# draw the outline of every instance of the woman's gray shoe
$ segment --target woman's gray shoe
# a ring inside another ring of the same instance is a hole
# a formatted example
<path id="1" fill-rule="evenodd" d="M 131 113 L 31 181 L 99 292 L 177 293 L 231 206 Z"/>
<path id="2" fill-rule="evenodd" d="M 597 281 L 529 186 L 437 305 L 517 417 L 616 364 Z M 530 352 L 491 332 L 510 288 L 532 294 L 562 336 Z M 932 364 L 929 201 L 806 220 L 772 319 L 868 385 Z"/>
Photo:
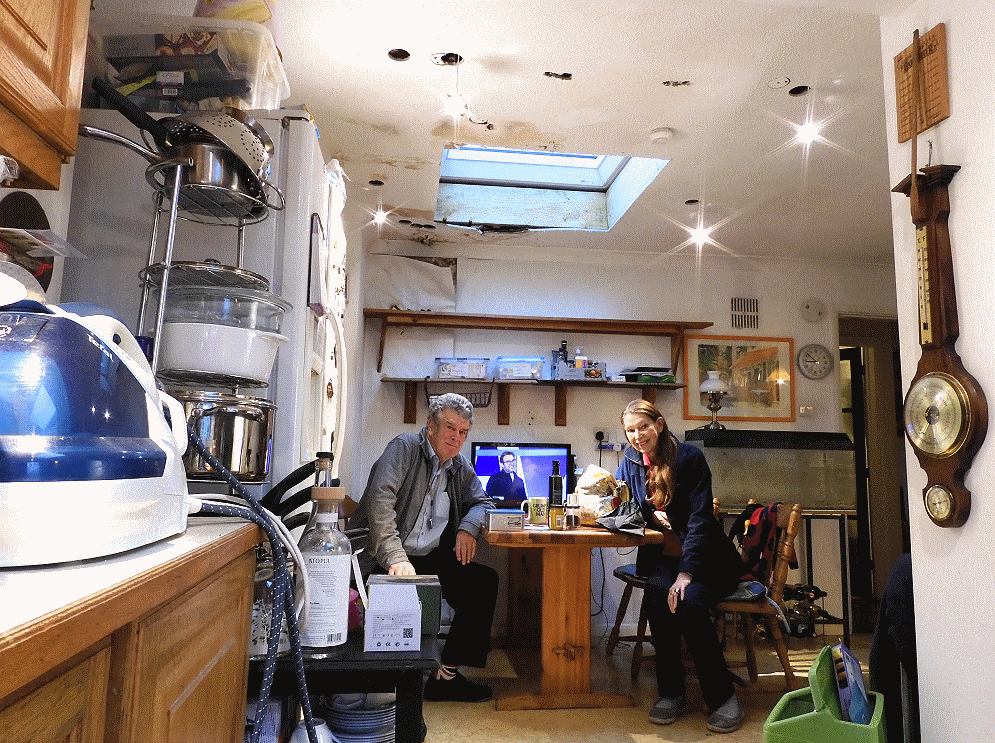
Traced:
<path id="1" fill-rule="evenodd" d="M 679 716 L 687 712 L 687 701 L 685 695 L 677 698 L 660 698 L 650 711 L 649 716 L 650 721 L 657 724 L 666 725 L 674 723 Z"/>
<path id="2" fill-rule="evenodd" d="M 743 709 L 737 697 L 734 693 L 727 701 L 712 713 L 708 720 L 707 725 L 708 730 L 719 733 L 730 733 L 735 731 L 740 728 L 744 713 Z"/>

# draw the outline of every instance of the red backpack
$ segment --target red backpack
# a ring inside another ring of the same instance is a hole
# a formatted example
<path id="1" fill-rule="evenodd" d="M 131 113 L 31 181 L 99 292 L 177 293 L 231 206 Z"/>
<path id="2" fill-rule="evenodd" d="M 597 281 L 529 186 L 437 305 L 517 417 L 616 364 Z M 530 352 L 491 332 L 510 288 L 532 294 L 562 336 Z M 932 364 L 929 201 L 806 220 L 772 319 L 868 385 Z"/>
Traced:
<path id="1" fill-rule="evenodd" d="M 776 557 L 777 546 L 782 529 L 777 528 L 778 509 L 784 504 L 775 503 L 768 506 L 757 504 L 750 504 L 736 519 L 730 531 L 730 537 L 741 553 L 743 561 L 743 570 L 740 580 L 756 580 L 768 585 Z M 790 566 L 797 567 L 797 563 L 793 559 Z"/>

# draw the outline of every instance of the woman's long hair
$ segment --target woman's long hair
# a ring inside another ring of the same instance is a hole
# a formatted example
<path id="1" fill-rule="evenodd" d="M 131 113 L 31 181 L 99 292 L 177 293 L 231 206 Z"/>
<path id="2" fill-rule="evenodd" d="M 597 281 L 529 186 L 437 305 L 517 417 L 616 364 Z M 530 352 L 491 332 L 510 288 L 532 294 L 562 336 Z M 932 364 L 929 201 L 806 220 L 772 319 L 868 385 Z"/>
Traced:
<path id="1" fill-rule="evenodd" d="M 647 478 L 646 483 L 648 499 L 658 508 L 666 507 L 672 499 L 675 489 L 675 478 L 673 464 L 676 458 L 677 446 L 675 439 L 671 435 L 666 420 L 660 410 L 653 404 L 643 399 L 636 399 L 629 403 L 622 412 L 621 417 L 624 427 L 624 417 L 628 414 L 642 415 L 653 422 L 662 421 L 663 427 L 658 437 L 656 449 L 649 454 L 650 464 L 647 470 Z"/>

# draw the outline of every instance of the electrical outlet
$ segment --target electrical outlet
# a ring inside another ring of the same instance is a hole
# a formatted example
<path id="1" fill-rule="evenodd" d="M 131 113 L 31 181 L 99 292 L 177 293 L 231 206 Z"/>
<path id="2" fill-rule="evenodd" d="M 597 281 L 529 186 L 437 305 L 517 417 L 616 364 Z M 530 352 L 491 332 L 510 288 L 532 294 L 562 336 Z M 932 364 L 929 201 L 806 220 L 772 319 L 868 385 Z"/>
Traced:
<path id="1" fill-rule="evenodd" d="M 612 437 L 611 428 L 605 425 L 594 426 L 593 433 L 594 431 L 594 439 L 600 444 L 602 444 L 610 442 Z"/>

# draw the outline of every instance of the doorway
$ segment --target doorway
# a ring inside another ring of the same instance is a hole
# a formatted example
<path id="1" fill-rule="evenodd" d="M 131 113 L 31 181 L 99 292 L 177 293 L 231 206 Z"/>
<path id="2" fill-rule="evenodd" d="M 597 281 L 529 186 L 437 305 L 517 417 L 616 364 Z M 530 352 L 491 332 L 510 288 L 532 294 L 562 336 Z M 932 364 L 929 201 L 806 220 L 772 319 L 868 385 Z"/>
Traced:
<path id="1" fill-rule="evenodd" d="M 843 424 L 855 445 L 855 464 L 857 496 L 857 516 L 851 530 L 851 585 L 855 600 L 874 602 L 878 598 L 892 564 L 902 552 L 909 549 L 908 505 L 905 462 L 905 440 L 902 419 L 903 386 L 900 371 L 897 319 L 840 316 L 839 322 L 840 366 L 840 398 L 843 403 Z M 855 620 L 859 612 L 855 603 Z"/>

